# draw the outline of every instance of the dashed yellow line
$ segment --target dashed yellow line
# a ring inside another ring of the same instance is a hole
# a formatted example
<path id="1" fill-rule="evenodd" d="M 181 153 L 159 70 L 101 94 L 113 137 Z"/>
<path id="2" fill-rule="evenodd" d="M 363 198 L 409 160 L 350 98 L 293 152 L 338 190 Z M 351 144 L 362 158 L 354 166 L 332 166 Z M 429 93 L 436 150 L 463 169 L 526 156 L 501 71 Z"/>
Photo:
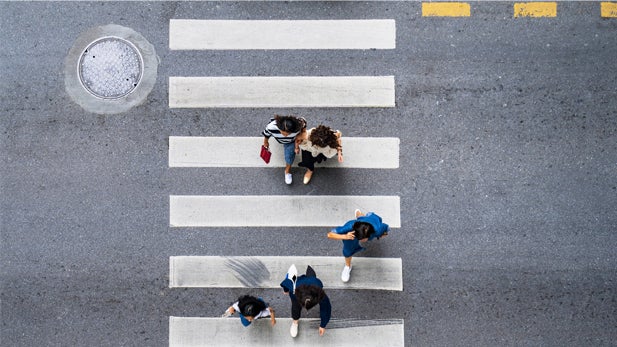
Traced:
<path id="1" fill-rule="evenodd" d="M 607 18 L 617 18 L 617 3 L 611 2 L 602 2 L 601 5 L 601 16 Z"/>
<path id="2" fill-rule="evenodd" d="M 458 2 L 422 2 L 422 17 L 470 17 L 471 13 L 470 6 L 468 3 Z"/>
<path id="3" fill-rule="evenodd" d="M 530 2 L 526 3 L 514 3 L 514 17 L 556 17 L 557 13 L 557 2 Z"/>

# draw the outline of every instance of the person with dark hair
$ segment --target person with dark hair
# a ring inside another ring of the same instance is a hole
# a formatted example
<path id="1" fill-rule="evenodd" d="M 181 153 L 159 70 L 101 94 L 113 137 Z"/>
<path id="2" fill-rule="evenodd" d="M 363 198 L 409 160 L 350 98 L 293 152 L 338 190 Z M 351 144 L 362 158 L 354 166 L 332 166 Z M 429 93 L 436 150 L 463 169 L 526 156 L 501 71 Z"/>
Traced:
<path id="1" fill-rule="evenodd" d="M 382 218 L 373 212 L 369 212 L 365 215 L 359 210 L 355 210 L 355 215 L 356 219 L 349 221 L 343 225 L 332 229 L 327 235 L 328 239 L 343 240 L 343 254 L 345 258 L 345 266 L 342 272 L 341 278 L 343 282 L 349 282 L 351 270 L 352 268 L 351 261 L 354 254 L 366 249 L 360 244 L 377 238 L 378 239 L 388 234 L 389 228 L 388 224 L 382 222 Z"/>
<path id="2" fill-rule="evenodd" d="M 270 307 L 263 299 L 254 297 L 249 295 L 243 295 L 233 304 L 227 309 L 223 315 L 224 318 L 234 314 L 236 312 L 238 312 L 241 322 L 245 327 L 249 326 L 255 319 L 270 317 L 271 325 L 274 326 L 276 322 L 274 309 Z"/>
<path id="3" fill-rule="evenodd" d="M 319 335 L 323 336 L 326 327 L 331 317 L 331 304 L 329 299 L 323 289 L 323 283 L 317 278 L 314 270 L 307 265 L 306 274 L 298 277 L 296 268 L 293 264 L 290 268 L 286 277 L 280 284 L 283 289 L 284 293 L 289 295 L 292 304 L 291 313 L 293 321 L 290 330 L 291 337 L 296 337 L 298 333 L 298 326 L 302 308 L 310 309 L 317 305 L 320 305 L 320 316 Z"/>
<path id="4" fill-rule="evenodd" d="M 299 148 L 296 142 L 296 136 L 306 131 L 306 119 L 293 116 L 283 116 L 275 115 L 266 126 L 262 133 L 264 137 L 263 146 L 268 149 L 269 147 L 269 138 L 272 137 L 278 142 L 284 146 L 284 154 L 286 166 L 285 169 L 285 184 L 291 184 L 292 182 L 291 167 L 295 159 L 295 155 L 299 152 Z"/>
<path id="5" fill-rule="evenodd" d="M 335 131 L 324 125 L 320 125 L 310 129 L 304 133 L 298 136 L 297 141 L 302 152 L 302 160 L 298 165 L 307 169 L 304 178 L 303 183 L 307 185 L 310 181 L 314 171 L 314 164 L 321 162 L 338 155 L 338 161 L 343 163 L 343 155 L 341 141 L 341 131 Z"/>

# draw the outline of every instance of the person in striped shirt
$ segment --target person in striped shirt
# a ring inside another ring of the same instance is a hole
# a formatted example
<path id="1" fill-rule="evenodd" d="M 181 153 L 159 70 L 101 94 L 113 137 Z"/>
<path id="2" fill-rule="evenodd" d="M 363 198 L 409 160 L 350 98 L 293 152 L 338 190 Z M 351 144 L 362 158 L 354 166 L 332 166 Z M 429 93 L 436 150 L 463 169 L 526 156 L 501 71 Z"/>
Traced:
<path id="1" fill-rule="evenodd" d="M 296 142 L 296 137 L 306 131 L 306 122 L 304 118 L 292 116 L 283 116 L 276 115 L 266 126 L 262 133 L 264 140 L 263 147 L 269 148 L 269 138 L 273 136 L 276 141 L 284 146 L 285 165 L 285 184 L 291 184 L 292 182 L 291 167 L 295 159 L 295 155 L 299 152 L 299 148 Z"/>

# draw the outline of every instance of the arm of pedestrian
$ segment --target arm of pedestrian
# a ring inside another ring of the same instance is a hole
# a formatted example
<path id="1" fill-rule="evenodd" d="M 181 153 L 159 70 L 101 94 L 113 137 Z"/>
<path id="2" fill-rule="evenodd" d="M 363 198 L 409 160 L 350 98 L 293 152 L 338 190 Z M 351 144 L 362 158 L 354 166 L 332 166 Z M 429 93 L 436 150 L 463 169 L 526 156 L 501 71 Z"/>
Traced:
<path id="1" fill-rule="evenodd" d="M 223 318 L 228 317 L 234 314 L 235 312 L 234 308 L 231 305 L 222 315 L 221 317 Z"/>
<path id="2" fill-rule="evenodd" d="M 327 236 L 329 239 L 340 240 L 351 240 L 355 239 L 355 231 L 353 231 L 343 234 L 339 234 L 332 231 L 330 231 L 327 235 Z"/>
<path id="3" fill-rule="evenodd" d="M 271 326 L 275 326 L 276 322 L 275 314 L 275 310 L 274 309 L 270 307 L 269 310 L 270 310 Z"/>

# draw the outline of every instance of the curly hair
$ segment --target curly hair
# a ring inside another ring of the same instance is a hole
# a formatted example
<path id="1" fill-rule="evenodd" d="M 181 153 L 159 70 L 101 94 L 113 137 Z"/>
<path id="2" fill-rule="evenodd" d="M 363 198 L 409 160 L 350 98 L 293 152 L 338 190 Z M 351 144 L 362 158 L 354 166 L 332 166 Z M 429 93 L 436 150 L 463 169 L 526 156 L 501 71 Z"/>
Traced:
<path id="1" fill-rule="evenodd" d="M 340 147 L 338 143 L 338 138 L 335 131 L 328 127 L 324 125 L 319 125 L 312 130 L 309 139 L 315 146 L 324 148 L 328 146 L 334 149 L 338 149 Z"/>

